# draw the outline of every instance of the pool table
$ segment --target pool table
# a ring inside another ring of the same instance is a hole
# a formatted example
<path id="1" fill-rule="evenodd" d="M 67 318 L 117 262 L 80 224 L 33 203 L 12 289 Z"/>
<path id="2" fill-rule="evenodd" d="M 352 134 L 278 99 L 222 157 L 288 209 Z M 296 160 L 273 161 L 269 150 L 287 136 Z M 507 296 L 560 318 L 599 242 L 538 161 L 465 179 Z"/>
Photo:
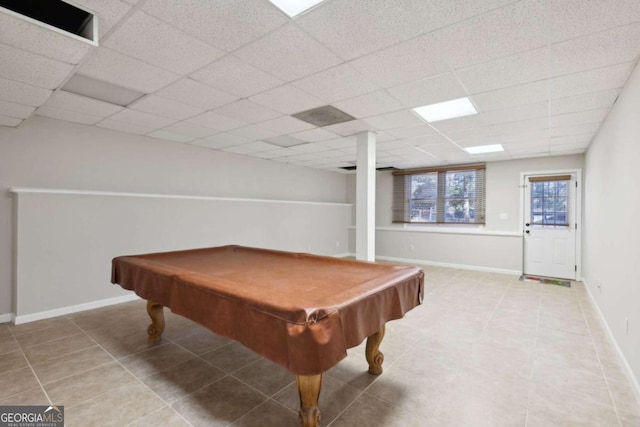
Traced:
<path id="1" fill-rule="evenodd" d="M 197 322 L 215 333 L 238 341 L 250 349 L 295 374 L 301 402 L 299 416 L 302 426 L 318 426 L 320 411 L 317 404 L 322 382 L 322 374 L 347 356 L 346 349 L 359 345 L 366 337 L 366 355 L 370 373 L 376 375 L 382 372 L 383 355 L 379 350 L 387 321 L 399 318 L 422 302 L 424 287 L 424 272 L 413 266 L 365 262 L 331 257 L 231 245 L 219 247 L 115 257 L 112 263 L 112 282 L 147 300 L 147 310 L 152 322 L 147 331 L 150 342 L 160 340 L 164 327 L 163 307 L 168 307 L 173 312 Z"/>

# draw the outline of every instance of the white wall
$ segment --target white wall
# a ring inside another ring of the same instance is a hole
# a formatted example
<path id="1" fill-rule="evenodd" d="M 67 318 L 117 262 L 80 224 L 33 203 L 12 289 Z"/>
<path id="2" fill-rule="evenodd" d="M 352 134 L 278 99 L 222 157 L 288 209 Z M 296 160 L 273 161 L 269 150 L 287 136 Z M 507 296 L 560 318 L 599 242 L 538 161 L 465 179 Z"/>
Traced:
<path id="1" fill-rule="evenodd" d="M 376 177 L 377 182 L 376 221 L 377 226 L 376 256 L 386 258 L 401 258 L 445 265 L 462 266 L 484 270 L 516 273 L 522 271 L 522 229 L 519 219 L 521 207 L 520 196 L 520 172 L 571 169 L 584 168 L 584 155 L 579 155 L 546 157 L 494 162 L 487 163 L 486 176 L 486 223 L 484 227 L 460 225 L 456 226 L 420 225 L 411 225 L 409 230 L 401 225 L 392 224 L 391 208 L 392 204 L 392 172 L 379 172 Z M 350 175 L 349 186 L 353 188 L 355 184 L 355 178 Z M 353 242 L 355 231 L 350 229 L 350 242 Z M 353 197 L 354 189 L 349 189 L 347 198 Z M 501 219 L 500 214 L 506 215 L 506 219 Z"/>
<path id="2" fill-rule="evenodd" d="M 13 247 L 14 199 L 8 190 L 13 187 L 30 187 L 168 194 L 326 202 L 346 202 L 346 177 L 342 175 L 268 161 L 176 143 L 35 116 L 16 128 L 0 128 L 0 316 L 12 312 L 12 284 L 15 274 L 15 260 Z M 342 248 L 336 248 L 335 253 L 346 252 L 346 242 Z M 328 227 L 332 224 L 313 224 L 317 228 Z"/>
<path id="3" fill-rule="evenodd" d="M 640 67 L 636 67 L 601 129 L 590 146 L 586 156 L 585 192 L 585 226 L 583 230 L 583 255 L 584 263 L 583 276 L 618 345 L 634 373 L 636 380 L 640 378 L 640 229 L 638 225 L 640 213 L 640 191 L 638 187 L 640 178 Z M 629 325 L 627 334 L 627 318 Z"/>

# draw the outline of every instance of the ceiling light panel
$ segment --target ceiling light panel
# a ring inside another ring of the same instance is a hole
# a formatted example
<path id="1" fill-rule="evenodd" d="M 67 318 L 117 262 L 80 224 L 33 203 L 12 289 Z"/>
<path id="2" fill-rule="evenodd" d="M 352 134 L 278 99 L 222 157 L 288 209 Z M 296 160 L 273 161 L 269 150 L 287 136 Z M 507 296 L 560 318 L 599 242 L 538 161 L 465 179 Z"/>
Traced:
<path id="1" fill-rule="evenodd" d="M 281 10 L 290 17 L 293 18 L 314 7 L 324 0 L 268 0 L 273 4 Z"/>
<path id="2" fill-rule="evenodd" d="M 477 111 L 469 99 L 466 96 L 465 98 L 461 98 L 415 108 L 414 111 L 428 122 L 430 123 L 454 118 L 477 114 Z"/>
<path id="3" fill-rule="evenodd" d="M 124 107 L 144 96 L 144 93 L 132 90 L 103 81 L 79 74 L 76 74 L 68 80 L 66 84 L 62 87 L 65 91 Z"/>
<path id="4" fill-rule="evenodd" d="M 499 144 L 494 144 L 490 145 L 478 146 L 468 147 L 464 149 L 470 154 L 481 154 L 499 152 L 504 151 L 503 145 Z"/>

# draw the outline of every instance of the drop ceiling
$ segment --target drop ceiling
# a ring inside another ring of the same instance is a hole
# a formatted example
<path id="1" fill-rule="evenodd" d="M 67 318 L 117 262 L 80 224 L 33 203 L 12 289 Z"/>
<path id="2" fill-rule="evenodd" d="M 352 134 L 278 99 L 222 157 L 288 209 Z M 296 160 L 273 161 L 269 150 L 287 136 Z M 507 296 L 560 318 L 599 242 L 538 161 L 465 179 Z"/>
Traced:
<path id="1" fill-rule="evenodd" d="M 117 1 L 76 0 L 72 3 L 95 14 L 99 23 L 99 46 L 93 46 L 0 11 L 0 126 L 16 126 L 37 115 L 280 162 L 339 172 L 355 163 L 355 134 L 361 131 L 376 132 L 378 167 L 407 168 L 487 160 L 500 160 L 584 153 L 623 87 L 640 54 L 640 3 L 636 0 L 506 0 L 452 1 L 326 0 L 308 12 L 291 19 L 267 0 L 137 0 Z M 145 94 L 126 107 L 75 94 L 61 88 L 76 74 Z M 468 96 L 479 114 L 429 124 L 413 113 L 411 108 Z M 355 118 L 349 121 L 320 128 L 291 115 L 330 104 Z M 471 156 L 463 148 L 501 143 L 505 152 Z"/>

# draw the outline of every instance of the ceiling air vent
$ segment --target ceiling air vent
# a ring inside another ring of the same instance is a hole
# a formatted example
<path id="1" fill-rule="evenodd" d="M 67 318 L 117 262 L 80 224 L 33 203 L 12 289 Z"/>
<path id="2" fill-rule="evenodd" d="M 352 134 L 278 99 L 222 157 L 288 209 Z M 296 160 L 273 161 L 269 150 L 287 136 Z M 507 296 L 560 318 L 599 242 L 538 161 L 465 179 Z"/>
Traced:
<path id="1" fill-rule="evenodd" d="M 30 22 L 62 33 L 87 42 L 97 46 L 98 37 L 97 24 L 97 18 L 91 13 L 63 1 L 59 0 L 0 0 L 0 11 L 7 13 Z"/>
<path id="2" fill-rule="evenodd" d="M 388 167 L 381 167 L 375 169 L 378 171 L 383 171 L 398 170 L 397 168 L 390 166 Z M 355 166 L 351 166 L 341 167 L 339 168 L 345 170 L 349 171 L 352 171 L 357 169 L 357 166 L 353 165 Z"/>
<path id="3" fill-rule="evenodd" d="M 354 117 L 332 106 L 329 105 L 293 114 L 292 116 L 301 120 L 319 127 L 321 127 L 350 121 L 355 119 Z"/>

